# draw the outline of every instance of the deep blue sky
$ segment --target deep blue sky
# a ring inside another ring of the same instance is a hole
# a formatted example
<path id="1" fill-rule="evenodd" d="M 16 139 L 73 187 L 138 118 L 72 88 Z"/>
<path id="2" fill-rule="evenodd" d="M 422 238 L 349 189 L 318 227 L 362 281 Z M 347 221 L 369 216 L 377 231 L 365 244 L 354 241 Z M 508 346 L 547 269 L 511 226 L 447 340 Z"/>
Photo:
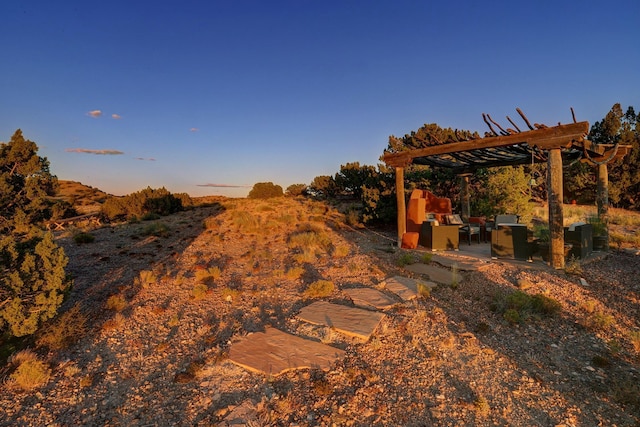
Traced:
<path id="1" fill-rule="evenodd" d="M 311 182 L 316 175 L 332 175 L 346 162 L 376 165 L 390 135 L 403 136 L 425 123 L 484 132 L 483 111 L 506 125 L 505 114 L 517 119 L 516 106 L 522 108 L 531 121 L 551 125 L 571 122 L 570 106 L 575 109 L 578 120 L 600 121 L 615 102 L 640 108 L 640 1 L 563 1 L 313 1 L 69 1 L 46 1 L 4 1 L 0 7 L 0 140 L 7 142 L 17 128 L 38 144 L 58 178 L 76 180 L 114 194 L 125 194 L 150 186 L 197 195 L 214 194 L 245 196 L 253 183 L 270 181 L 283 186 Z M 212 187 L 205 184 L 248 186 L 239 188 Z"/>

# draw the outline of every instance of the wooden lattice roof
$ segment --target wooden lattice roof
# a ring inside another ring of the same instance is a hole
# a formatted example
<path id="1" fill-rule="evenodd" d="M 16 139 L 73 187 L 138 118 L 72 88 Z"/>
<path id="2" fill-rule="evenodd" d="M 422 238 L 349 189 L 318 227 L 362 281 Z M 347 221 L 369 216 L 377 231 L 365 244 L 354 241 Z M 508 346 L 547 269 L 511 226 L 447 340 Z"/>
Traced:
<path id="1" fill-rule="evenodd" d="M 561 149 L 564 164 L 580 160 L 597 162 L 607 162 L 624 156 L 631 147 L 605 144 L 596 144 L 586 139 L 589 129 L 589 123 L 585 121 L 568 124 L 560 124 L 552 127 L 536 124 L 532 126 L 522 112 L 517 109 L 529 128 L 529 131 L 520 131 L 511 119 L 507 117 L 517 130 L 509 129 L 505 130 L 487 115 L 482 114 L 491 132 L 487 132 L 483 138 L 472 138 L 442 143 L 436 140 L 426 142 L 422 148 L 402 146 L 386 151 L 382 158 L 388 166 L 403 167 L 412 163 L 452 169 L 458 173 L 468 173 L 480 168 L 525 164 L 544 162 L 547 158 L 547 151 L 553 149 Z M 492 124 L 499 128 L 497 132 Z"/>

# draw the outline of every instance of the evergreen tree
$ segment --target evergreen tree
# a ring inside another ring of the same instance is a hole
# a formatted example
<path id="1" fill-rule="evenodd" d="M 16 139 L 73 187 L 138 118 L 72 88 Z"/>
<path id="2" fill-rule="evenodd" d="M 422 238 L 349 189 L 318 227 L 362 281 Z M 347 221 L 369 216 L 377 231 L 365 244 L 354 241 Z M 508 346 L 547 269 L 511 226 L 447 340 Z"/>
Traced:
<path id="1" fill-rule="evenodd" d="M 609 164 L 608 170 L 609 174 L 609 196 L 612 203 L 619 207 L 640 210 L 640 128 L 638 124 L 639 118 L 632 106 L 628 107 L 627 111 L 623 112 L 620 104 L 616 103 L 602 121 L 594 123 L 589 135 L 589 139 L 596 143 L 631 145 L 631 151 L 622 159 Z"/>
<path id="2" fill-rule="evenodd" d="M 66 277 L 64 270 L 68 260 L 63 250 L 55 244 L 51 233 L 43 234 L 36 225 L 50 216 L 46 196 L 54 194 L 57 182 L 56 177 L 50 174 L 48 160 L 37 155 L 37 144 L 23 138 L 21 130 L 16 130 L 9 143 L 0 145 L 0 334 L 6 333 L 16 336 L 32 334 L 43 320 L 53 317 L 56 313 L 70 284 Z"/>

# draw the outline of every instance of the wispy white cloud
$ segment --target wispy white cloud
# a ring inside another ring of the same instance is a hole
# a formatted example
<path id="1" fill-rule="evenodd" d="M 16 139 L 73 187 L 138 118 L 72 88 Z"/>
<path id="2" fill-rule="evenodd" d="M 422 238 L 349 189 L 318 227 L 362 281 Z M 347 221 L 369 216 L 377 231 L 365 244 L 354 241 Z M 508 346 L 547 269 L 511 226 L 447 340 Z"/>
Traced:
<path id="1" fill-rule="evenodd" d="M 119 114 L 115 114 L 115 113 L 111 115 L 112 118 L 117 120 L 122 118 Z"/>
<path id="2" fill-rule="evenodd" d="M 100 110 L 92 110 L 87 113 L 87 115 L 91 117 L 96 118 L 100 117 L 102 115 L 102 111 Z"/>
<path id="3" fill-rule="evenodd" d="M 202 187 L 226 188 L 249 188 L 253 186 L 248 185 L 244 185 L 224 184 L 208 183 L 206 184 L 197 184 L 197 186 Z"/>
<path id="4" fill-rule="evenodd" d="M 156 159 L 154 158 L 147 158 L 139 157 L 135 157 L 135 160 L 146 161 L 156 161 Z"/>
<path id="5" fill-rule="evenodd" d="M 70 152 L 90 154 L 101 155 L 120 155 L 124 154 L 124 152 L 117 150 L 99 150 L 79 148 L 69 148 L 65 149 L 66 152 Z"/>
<path id="6" fill-rule="evenodd" d="M 193 132 L 198 132 L 199 130 L 199 128 L 193 127 L 188 131 Z"/>

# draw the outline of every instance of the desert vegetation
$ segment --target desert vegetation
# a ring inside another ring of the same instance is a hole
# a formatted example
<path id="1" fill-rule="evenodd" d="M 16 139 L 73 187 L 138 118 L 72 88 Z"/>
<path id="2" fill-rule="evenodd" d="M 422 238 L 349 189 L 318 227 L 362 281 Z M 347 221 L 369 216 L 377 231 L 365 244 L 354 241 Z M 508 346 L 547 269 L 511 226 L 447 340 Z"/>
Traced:
<path id="1" fill-rule="evenodd" d="M 618 249 L 639 247 L 640 214 L 634 196 L 614 189 L 608 223 L 612 244 L 610 254 L 586 263 L 568 262 L 565 271 L 495 262 L 477 271 L 466 271 L 429 252 L 400 250 L 395 246 L 395 204 L 393 170 L 347 162 L 335 176 L 318 176 L 310 183 L 283 188 L 273 183 L 256 183 L 247 199 L 195 198 L 150 187 L 120 198 L 75 183 L 59 185 L 33 143 L 17 131 L 1 148 L 0 279 L 0 365 L 2 425 L 146 425 L 154 421 L 167 425 L 218 425 L 236 420 L 255 425 L 635 425 L 640 422 L 640 323 L 638 254 Z M 228 360 L 233 343 L 271 327 L 346 351 L 344 357 L 326 370 L 311 368 L 274 375 L 250 372 Z M 416 298 L 409 301 L 396 298 L 369 340 L 347 336 L 330 327 L 302 322 L 296 315 L 314 300 L 354 306 L 347 289 L 369 288 L 387 292 L 382 283 L 392 275 L 416 278 Z M 544 191 L 544 169 L 537 165 L 477 172 L 472 181 L 478 199 L 471 209 L 486 216 L 514 209 L 544 223 L 546 210 L 539 202 Z M 593 141 L 637 144 L 636 113 L 615 107 L 592 131 Z M 593 220 L 595 211 L 588 188 L 591 171 L 571 175 L 565 208 L 566 223 Z M 457 180 L 446 171 L 414 166 L 407 170 L 406 190 L 424 186 L 456 200 Z M 48 219 L 86 212 L 89 206 L 108 220 L 107 225 L 45 232 L 43 225 Z M 637 156 L 612 168 L 615 182 L 637 190 Z M 451 280 L 436 286 L 408 268 L 418 263 L 449 271 Z M 428 130 L 446 138 L 453 130 L 431 125 L 388 143 L 409 142 Z M 465 262 L 464 254 L 453 254 L 454 261 Z"/>

